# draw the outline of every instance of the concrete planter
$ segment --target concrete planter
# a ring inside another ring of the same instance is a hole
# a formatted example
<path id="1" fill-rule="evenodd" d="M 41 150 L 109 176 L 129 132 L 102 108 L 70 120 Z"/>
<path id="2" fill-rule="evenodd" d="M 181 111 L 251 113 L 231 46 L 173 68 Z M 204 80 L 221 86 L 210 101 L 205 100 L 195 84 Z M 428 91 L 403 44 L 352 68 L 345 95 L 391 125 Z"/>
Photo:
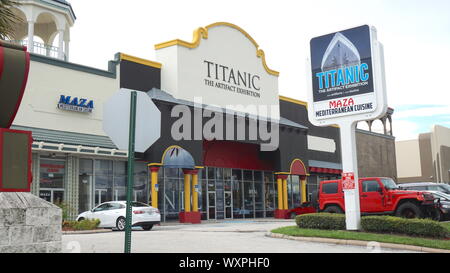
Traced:
<path id="1" fill-rule="evenodd" d="M 0 192 L 0 253 L 57 253 L 61 252 L 61 234 L 62 212 L 60 208 L 52 204 L 29 193 L 9 192 Z"/>

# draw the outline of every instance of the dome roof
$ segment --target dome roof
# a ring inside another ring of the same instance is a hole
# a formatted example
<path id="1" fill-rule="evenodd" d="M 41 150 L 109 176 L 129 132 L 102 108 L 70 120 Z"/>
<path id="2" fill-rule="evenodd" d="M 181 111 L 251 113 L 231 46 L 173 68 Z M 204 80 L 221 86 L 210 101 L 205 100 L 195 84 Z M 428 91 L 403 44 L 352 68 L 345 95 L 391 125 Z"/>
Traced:
<path id="1" fill-rule="evenodd" d="M 68 1 L 64 0 L 53 0 L 51 1 L 57 2 L 64 5 L 67 5 L 73 15 L 74 19 L 76 19 L 76 17 L 71 5 Z"/>

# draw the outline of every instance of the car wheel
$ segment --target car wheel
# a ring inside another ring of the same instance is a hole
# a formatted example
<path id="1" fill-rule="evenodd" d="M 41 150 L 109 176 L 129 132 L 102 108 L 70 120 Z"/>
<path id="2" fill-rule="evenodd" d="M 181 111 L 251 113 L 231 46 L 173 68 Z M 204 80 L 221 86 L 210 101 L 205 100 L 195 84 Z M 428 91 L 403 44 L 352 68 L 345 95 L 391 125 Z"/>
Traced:
<path id="1" fill-rule="evenodd" d="M 126 221 L 124 217 L 119 217 L 116 222 L 116 228 L 120 231 L 121 231 L 125 230 L 126 226 Z"/>
<path id="2" fill-rule="evenodd" d="M 406 203 L 401 204 L 398 208 L 395 214 L 395 216 L 400 217 L 412 219 L 413 218 L 423 218 L 423 213 L 420 208 L 415 204 L 410 202 L 406 202 Z"/>
<path id="3" fill-rule="evenodd" d="M 324 212 L 331 213 L 337 213 L 342 214 L 343 212 L 343 211 L 340 207 L 335 205 L 332 205 L 325 208 Z"/>
<path id="4" fill-rule="evenodd" d="M 143 229 L 147 231 L 151 230 L 153 227 L 153 225 L 146 225 L 141 227 L 143 228 Z"/>
<path id="5" fill-rule="evenodd" d="M 431 219 L 437 221 L 443 221 L 444 219 L 444 213 L 443 215 L 439 209 L 433 209 L 430 214 L 431 214 Z"/>
<path id="6" fill-rule="evenodd" d="M 80 221 L 82 221 L 86 219 L 82 217 L 81 217 L 77 220 Z"/>

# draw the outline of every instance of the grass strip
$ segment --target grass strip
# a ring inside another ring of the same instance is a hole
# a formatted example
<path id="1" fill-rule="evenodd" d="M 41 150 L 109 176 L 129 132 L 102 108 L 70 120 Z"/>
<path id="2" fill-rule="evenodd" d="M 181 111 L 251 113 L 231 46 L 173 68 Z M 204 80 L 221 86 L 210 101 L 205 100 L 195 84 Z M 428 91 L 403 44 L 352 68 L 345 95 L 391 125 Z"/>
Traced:
<path id="1" fill-rule="evenodd" d="M 450 250 L 450 240 L 445 240 L 429 239 L 417 237 L 402 236 L 398 235 L 369 233 L 352 231 L 336 230 L 303 229 L 299 228 L 296 226 L 289 226 L 275 229 L 270 232 L 275 233 L 286 235 L 304 237 L 315 237 L 339 239 L 369 241 L 374 241 L 384 243 L 389 243 L 409 245 Z M 450 227 L 450 222 L 446 226 Z"/>

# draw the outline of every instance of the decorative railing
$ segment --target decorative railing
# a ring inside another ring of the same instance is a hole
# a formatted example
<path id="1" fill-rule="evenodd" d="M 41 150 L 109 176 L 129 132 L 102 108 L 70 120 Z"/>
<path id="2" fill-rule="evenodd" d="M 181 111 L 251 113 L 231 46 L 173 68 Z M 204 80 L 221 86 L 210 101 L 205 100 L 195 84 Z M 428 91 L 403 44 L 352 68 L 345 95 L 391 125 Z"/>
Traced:
<path id="1" fill-rule="evenodd" d="M 51 45 L 47 45 L 42 43 L 37 42 L 33 42 L 33 49 L 32 53 L 36 53 L 37 54 L 42 55 L 53 58 L 59 59 L 58 55 L 59 49 L 60 48 Z M 20 45 L 24 46 L 28 46 L 28 41 L 22 40 L 12 40 L 8 42 L 11 42 Z M 64 52 L 63 55 L 63 60 L 66 60 L 66 56 Z"/>

